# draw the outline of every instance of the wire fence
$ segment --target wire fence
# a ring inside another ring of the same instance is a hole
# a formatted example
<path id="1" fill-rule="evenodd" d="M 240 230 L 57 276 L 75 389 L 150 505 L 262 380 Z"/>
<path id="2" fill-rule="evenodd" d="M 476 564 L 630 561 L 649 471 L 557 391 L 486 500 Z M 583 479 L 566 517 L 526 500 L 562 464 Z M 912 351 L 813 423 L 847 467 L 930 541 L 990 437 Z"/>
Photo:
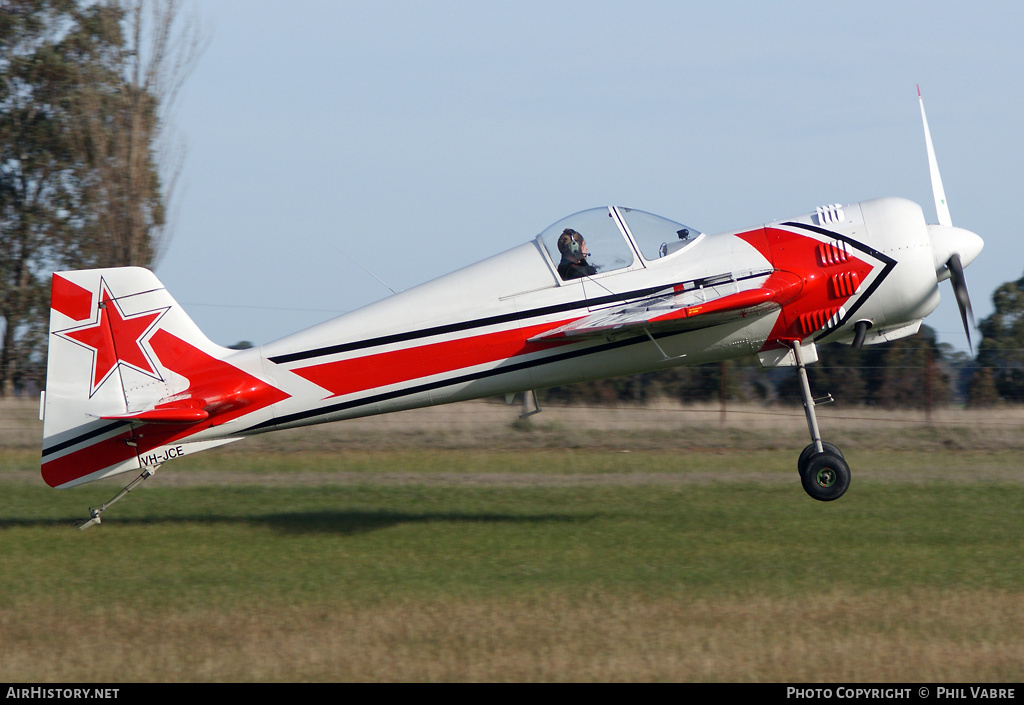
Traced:
<path id="1" fill-rule="evenodd" d="M 458 403 L 361 418 L 275 434 L 267 434 L 265 443 L 308 448 L 374 447 L 386 443 L 411 447 L 474 447 L 507 446 L 510 439 L 522 439 L 528 430 L 551 432 L 557 441 L 588 435 L 592 440 L 616 434 L 633 437 L 649 434 L 678 438 L 680 444 L 692 444 L 704 437 L 739 445 L 747 437 L 761 443 L 774 437 L 789 446 L 807 434 L 804 411 L 799 404 L 715 403 L 689 404 L 663 399 L 642 404 L 622 403 L 611 405 L 541 403 L 542 414 L 521 419 L 524 408 L 519 397 L 509 404 L 497 399 Z M 839 404 L 817 405 L 817 413 L 825 435 L 888 437 L 894 444 L 917 429 L 947 429 L 947 434 L 966 430 L 971 437 L 986 438 L 991 449 L 1024 446 L 1024 406 L 1006 405 L 990 409 L 969 410 L 949 406 L 928 411 L 917 409 L 888 410 Z M 0 398 L 0 448 L 39 449 L 43 437 L 37 399 Z M 540 445 L 546 441 L 538 436 L 534 440 Z"/>

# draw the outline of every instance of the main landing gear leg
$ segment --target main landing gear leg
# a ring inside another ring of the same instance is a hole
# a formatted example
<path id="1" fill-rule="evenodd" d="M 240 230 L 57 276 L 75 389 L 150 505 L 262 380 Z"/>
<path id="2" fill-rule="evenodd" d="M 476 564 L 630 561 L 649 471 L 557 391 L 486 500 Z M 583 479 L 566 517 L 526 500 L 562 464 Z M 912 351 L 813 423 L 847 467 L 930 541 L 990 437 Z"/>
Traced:
<path id="1" fill-rule="evenodd" d="M 841 451 L 833 444 L 821 441 L 815 411 L 816 401 L 812 398 L 806 368 L 802 356 L 800 341 L 794 341 L 793 348 L 798 370 L 798 374 L 803 400 L 804 409 L 812 442 L 802 452 L 798 460 L 798 467 L 803 487 L 809 496 L 820 501 L 831 501 L 839 498 L 846 492 L 850 483 L 850 470 Z M 824 401 L 829 402 L 833 400 L 829 395 Z"/>
<path id="2" fill-rule="evenodd" d="M 98 508 L 90 508 L 91 519 L 79 526 L 78 529 L 83 530 L 101 522 L 101 514 L 112 505 L 127 494 L 139 484 L 153 475 L 159 467 L 159 465 L 155 465 L 150 467 L 145 468 L 141 474 L 130 483 L 123 488 L 110 500 L 102 505 Z"/>

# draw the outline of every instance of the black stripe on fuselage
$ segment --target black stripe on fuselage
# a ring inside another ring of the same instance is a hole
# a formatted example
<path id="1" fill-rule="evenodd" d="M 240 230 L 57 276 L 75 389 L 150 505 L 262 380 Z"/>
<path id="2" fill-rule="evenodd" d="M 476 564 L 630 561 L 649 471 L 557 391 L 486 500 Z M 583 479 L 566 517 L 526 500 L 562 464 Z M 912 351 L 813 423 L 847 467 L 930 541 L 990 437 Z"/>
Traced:
<path id="1" fill-rule="evenodd" d="M 102 425 L 90 431 L 84 433 L 71 439 L 61 442 L 49 447 L 44 447 L 42 451 L 42 457 L 45 458 L 49 455 L 74 446 L 83 442 L 110 432 L 126 425 L 130 425 L 130 422 L 124 421 L 115 421 L 110 423 Z"/>
<path id="2" fill-rule="evenodd" d="M 649 341 L 645 335 L 639 334 L 637 336 L 600 345 L 552 355 L 541 358 L 418 385 L 358 399 L 341 402 L 325 407 L 307 410 L 271 419 L 231 435 L 240 435 L 285 424 L 301 421 L 342 411 L 452 386 L 519 371 L 530 368 L 594 354 Z M 667 332 L 653 335 L 654 339 L 683 334 L 679 332 Z"/>
<path id="3" fill-rule="evenodd" d="M 564 303 L 535 309 L 464 321 L 423 329 L 415 330 L 303 351 L 272 356 L 266 359 L 277 364 L 282 364 L 424 338 L 539 317 L 644 297 L 682 285 L 687 290 L 723 283 L 722 276 L 729 277 L 729 281 L 742 281 L 771 274 L 769 270 L 733 279 L 730 275 L 720 275 L 671 284 L 667 284 L 624 293 Z"/>
<path id="4" fill-rule="evenodd" d="M 787 222 L 782 225 L 807 230 L 827 237 L 844 241 L 863 253 L 871 256 L 885 265 L 882 271 L 869 287 L 858 298 L 856 302 L 837 324 L 821 332 L 814 338 L 818 341 L 834 332 L 836 328 L 840 327 L 851 319 L 856 312 L 878 288 L 896 265 L 897 261 L 888 255 L 850 237 L 822 228 L 808 224 L 792 222 Z"/>

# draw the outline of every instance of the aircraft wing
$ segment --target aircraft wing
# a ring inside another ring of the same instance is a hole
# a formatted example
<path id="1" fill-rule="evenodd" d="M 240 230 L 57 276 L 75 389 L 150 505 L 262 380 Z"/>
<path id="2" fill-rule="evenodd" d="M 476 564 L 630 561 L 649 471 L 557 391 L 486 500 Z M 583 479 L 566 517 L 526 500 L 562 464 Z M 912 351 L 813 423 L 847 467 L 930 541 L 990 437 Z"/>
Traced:
<path id="1" fill-rule="evenodd" d="M 534 342 L 643 334 L 668 331 L 682 332 L 715 326 L 734 320 L 767 314 L 778 310 L 797 295 L 802 287 L 802 281 L 794 275 L 776 271 L 758 286 L 737 290 L 737 283 L 676 291 L 675 288 L 639 301 L 629 302 L 594 312 L 584 317 L 531 338 L 529 342 Z"/>

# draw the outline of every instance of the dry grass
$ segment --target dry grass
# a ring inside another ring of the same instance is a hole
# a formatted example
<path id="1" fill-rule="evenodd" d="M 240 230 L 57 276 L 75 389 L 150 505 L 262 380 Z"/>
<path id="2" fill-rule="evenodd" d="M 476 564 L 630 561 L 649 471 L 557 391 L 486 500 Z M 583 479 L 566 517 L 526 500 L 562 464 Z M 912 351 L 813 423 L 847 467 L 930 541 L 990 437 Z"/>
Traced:
<path id="1" fill-rule="evenodd" d="M 963 682 L 1018 682 L 1024 673 L 1024 596 L 975 591 L 957 594 L 859 595 L 821 593 L 814 601 L 774 598 L 704 600 L 632 598 L 604 595 L 572 601 L 558 597 L 485 601 L 463 600 L 391 603 L 375 606 L 301 605 L 288 609 L 247 606 L 228 611 L 173 612 L 165 606 L 144 613 L 116 611 L 86 615 L 59 604 L 28 621 L 9 611 L 0 612 L 0 680 L 37 682 L 254 681 L 490 681 Z"/>
<path id="2" fill-rule="evenodd" d="M 637 449 L 763 449 L 802 448 L 807 442 L 807 428 L 802 409 L 797 406 L 770 407 L 732 404 L 723 415 L 719 405 L 683 405 L 667 401 L 643 406 L 599 407 L 547 406 L 541 414 L 519 421 L 520 407 L 486 400 L 419 409 L 261 435 L 226 447 L 226 451 L 332 451 L 389 448 L 475 448 L 504 449 L 576 446 L 613 447 L 626 443 Z M 885 410 L 837 405 L 818 406 L 819 421 L 823 436 L 844 448 L 862 448 L 1024 450 L 1024 407 L 1009 407 L 986 410 L 938 409 L 930 414 L 911 410 Z M 36 399 L 0 399 L 0 448 L 39 449 L 42 433 Z"/>
<path id="3" fill-rule="evenodd" d="M 644 594 L 600 589 L 583 598 L 550 584 L 493 598 L 476 591 L 352 600 L 324 596 L 227 607 L 192 599 L 185 608 L 168 589 L 168 600 L 120 600 L 114 588 L 100 606 L 72 584 L 63 584 L 58 602 L 47 594 L 0 594 L 0 680 L 21 682 L 466 681 L 1011 682 L 1024 678 L 1024 593 L 996 583 L 961 578 L 942 587 L 834 588 L 825 580 L 821 592 L 765 593 L 752 584 L 746 596 L 693 595 L 685 585 Z M 659 406 L 620 409 L 550 408 L 525 422 L 517 421 L 518 408 L 478 401 L 254 437 L 165 466 L 153 487 L 199 484 L 278 487 L 311 483 L 498 487 L 704 483 L 710 478 L 734 483 L 790 483 L 798 493 L 791 461 L 808 440 L 801 409 L 738 408 Z M 997 483 L 1019 488 L 1024 442 L 1024 410 L 918 413 L 823 407 L 819 414 L 824 435 L 845 449 L 857 481 Z M 37 484 L 40 431 L 34 402 L 0 401 L 0 442 L 3 479 L 24 494 Z M 27 520 L 0 541 L 33 540 L 42 553 L 60 553 L 51 542 L 60 541 L 73 556 L 89 547 L 76 532 Z M 299 552 L 323 552 L 340 576 L 355 569 L 337 553 L 348 535 L 311 532 L 277 539 Z M 225 532 L 250 536 L 245 525 L 189 523 L 155 527 L 141 523 L 129 531 L 157 541 L 171 530 L 222 540 Z M 557 470 L 530 460 L 547 455 L 581 467 Z M 872 516 L 876 533 L 900 516 Z M 631 472 L 624 458 L 646 456 L 647 465 Z M 352 539 L 385 541 L 383 532 L 359 532 Z M 850 558 L 882 569 L 868 553 Z M 275 470 L 279 457 L 302 470 Z M 477 528 L 460 524 L 451 534 L 461 536 Z M 91 534 L 88 541 L 115 540 L 115 535 Z M 255 472 L 240 472 L 258 463 L 268 464 Z M 736 574 L 734 580 L 748 585 L 750 576 Z M 529 526 L 528 535 L 540 535 L 543 527 Z M 177 547 L 162 548 L 173 561 Z"/>

